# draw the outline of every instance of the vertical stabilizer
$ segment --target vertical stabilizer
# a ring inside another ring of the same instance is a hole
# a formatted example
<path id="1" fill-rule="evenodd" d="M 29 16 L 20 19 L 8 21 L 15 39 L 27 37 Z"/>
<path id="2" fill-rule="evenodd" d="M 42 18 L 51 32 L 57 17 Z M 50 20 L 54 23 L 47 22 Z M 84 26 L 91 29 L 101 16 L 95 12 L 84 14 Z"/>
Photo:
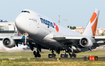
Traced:
<path id="1" fill-rule="evenodd" d="M 90 36 L 95 36 L 96 31 L 97 27 L 98 20 L 99 14 L 99 10 L 97 9 L 95 9 L 95 11 L 92 16 L 88 24 L 83 33 L 83 35 Z"/>

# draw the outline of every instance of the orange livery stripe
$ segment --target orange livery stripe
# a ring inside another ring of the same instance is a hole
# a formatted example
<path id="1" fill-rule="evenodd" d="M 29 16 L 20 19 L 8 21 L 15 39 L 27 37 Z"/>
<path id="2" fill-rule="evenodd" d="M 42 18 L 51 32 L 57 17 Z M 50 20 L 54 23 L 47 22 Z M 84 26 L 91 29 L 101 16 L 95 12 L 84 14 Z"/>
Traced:
<path id="1" fill-rule="evenodd" d="M 98 19 L 98 17 L 94 23 L 91 28 L 92 30 L 93 36 L 95 36 L 97 24 Z"/>
<path id="2" fill-rule="evenodd" d="M 97 15 L 95 12 L 94 12 L 90 20 L 90 23 L 92 23 L 95 19 Z"/>

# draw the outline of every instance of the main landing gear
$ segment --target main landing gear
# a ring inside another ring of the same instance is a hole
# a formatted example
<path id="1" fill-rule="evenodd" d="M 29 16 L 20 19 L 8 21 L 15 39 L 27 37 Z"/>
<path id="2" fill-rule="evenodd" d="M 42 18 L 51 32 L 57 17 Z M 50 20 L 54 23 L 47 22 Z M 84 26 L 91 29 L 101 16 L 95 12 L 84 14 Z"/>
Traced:
<path id="1" fill-rule="evenodd" d="M 76 54 L 75 54 L 73 49 L 71 47 L 69 51 L 70 58 L 74 58 L 72 57 L 76 58 Z"/>
<path id="2" fill-rule="evenodd" d="M 68 58 L 68 53 L 67 55 L 65 50 L 63 55 L 62 53 L 60 56 L 62 58 Z"/>
<path id="3" fill-rule="evenodd" d="M 59 57 L 64 58 L 68 58 L 68 54 L 61 54 L 61 56 Z M 72 53 L 74 54 L 69 54 L 70 56 L 70 58 L 76 58 L 76 54 Z"/>
<path id="4" fill-rule="evenodd" d="M 68 55 L 70 55 L 70 58 L 74 58 L 72 57 L 76 58 L 76 54 L 73 53 Z"/>
<path id="5" fill-rule="evenodd" d="M 76 55 L 73 51 L 73 49 L 71 49 L 68 51 L 69 53 L 70 58 L 76 58 Z M 52 54 L 48 54 L 48 58 L 56 58 L 56 53 L 55 55 L 53 50 L 52 49 Z M 66 54 L 66 49 L 63 55 L 62 53 L 60 56 L 62 58 L 68 58 L 68 54 Z"/>
<path id="6" fill-rule="evenodd" d="M 53 50 L 52 49 L 52 54 L 48 54 L 48 58 L 56 58 L 56 53 L 55 55 Z"/>
<path id="7" fill-rule="evenodd" d="M 69 49 L 69 54 L 70 58 L 76 58 L 76 54 L 74 53 L 73 49 Z M 66 49 L 63 55 L 62 53 L 60 57 L 63 58 L 68 58 L 68 54 L 66 54 Z"/>

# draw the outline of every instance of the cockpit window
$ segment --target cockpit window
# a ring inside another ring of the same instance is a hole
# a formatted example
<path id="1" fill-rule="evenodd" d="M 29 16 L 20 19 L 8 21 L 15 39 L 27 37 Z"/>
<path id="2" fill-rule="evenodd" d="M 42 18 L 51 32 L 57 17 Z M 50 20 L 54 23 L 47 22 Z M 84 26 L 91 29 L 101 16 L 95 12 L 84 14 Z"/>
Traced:
<path id="1" fill-rule="evenodd" d="M 31 13 L 28 11 L 21 11 L 25 13 Z"/>

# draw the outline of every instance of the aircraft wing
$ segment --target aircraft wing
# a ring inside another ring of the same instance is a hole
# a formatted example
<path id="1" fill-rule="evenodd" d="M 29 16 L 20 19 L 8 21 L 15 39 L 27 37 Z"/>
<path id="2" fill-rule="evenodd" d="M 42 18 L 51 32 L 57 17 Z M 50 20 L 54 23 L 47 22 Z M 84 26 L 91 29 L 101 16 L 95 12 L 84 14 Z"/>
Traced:
<path id="1" fill-rule="evenodd" d="M 25 39 L 25 36 L 0 36 L 0 40 L 2 40 L 6 38 L 11 38 L 15 40 Z"/>
<path id="2" fill-rule="evenodd" d="M 55 36 L 52 38 L 60 42 L 67 43 L 71 42 L 78 41 L 84 37 L 82 36 L 76 36 L 70 35 L 72 36 L 68 35 L 70 36 L 65 35 L 67 36 Z"/>
<path id="3" fill-rule="evenodd" d="M 79 41 L 83 38 L 85 37 L 83 36 L 57 36 L 59 37 L 56 36 L 52 38 L 54 38 L 54 39 L 65 44 L 67 43 L 68 44 L 72 42 L 72 43 L 75 42 L 79 43 Z M 105 45 L 105 42 L 97 42 L 99 41 L 105 41 L 105 36 L 95 36 L 95 40 L 96 42 L 92 44 L 94 45 L 91 47 L 93 49 L 102 45 Z"/>
<path id="4" fill-rule="evenodd" d="M 96 43 L 94 43 L 94 46 L 97 47 L 103 45 L 105 45 L 105 36 L 95 36 L 95 39 Z"/>
<path id="5" fill-rule="evenodd" d="M 18 44 L 23 44 L 21 43 L 26 41 L 25 40 L 25 36 L 0 36 L 0 40 L 2 40 L 4 46 L 8 48 L 16 47 L 15 46 L 15 45 L 18 46 Z M 30 38 L 27 38 L 26 40 L 28 41 L 26 42 L 31 41 L 31 42 L 34 41 Z"/>
<path id="6" fill-rule="evenodd" d="M 67 36 L 54 36 L 53 38 L 57 40 L 79 40 L 83 38 L 85 36 L 72 36 L 74 35 L 70 36 L 71 35 Z M 105 41 L 105 36 L 94 36 L 95 40 L 98 41 Z"/>
<path id="7" fill-rule="evenodd" d="M 95 36 L 95 40 L 98 41 L 105 41 L 105 36 Z"/>
<path id="8" fill-rule="evenodd" d="M 76 40 L 74 39 L 78 40 L 84 37 L 78 36 L 54 36 L 53 39 L 60 40 L 64 40 L 71 39 L 69 40 L 73 39 Z"/>

